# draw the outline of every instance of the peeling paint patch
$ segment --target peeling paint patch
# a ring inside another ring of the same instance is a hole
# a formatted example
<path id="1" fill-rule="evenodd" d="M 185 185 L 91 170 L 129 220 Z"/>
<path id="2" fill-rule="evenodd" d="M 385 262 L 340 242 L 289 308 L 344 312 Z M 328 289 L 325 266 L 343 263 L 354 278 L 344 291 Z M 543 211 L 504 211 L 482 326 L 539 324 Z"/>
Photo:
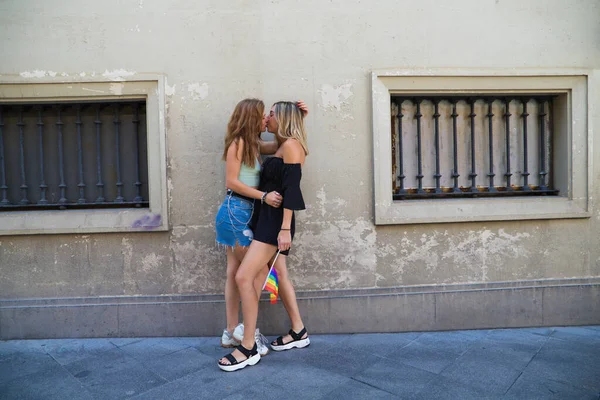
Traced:
<path id="1" fill-rule="evenodd" d="M 81 90 L 93 92 L 98 93 L 106 93 L 102 90 L 99 90 L 87 88 L 83 87 L 85 88 L 82 88 Z"/>
<path id="2" fill-rule="evenodd" d="M 316 196 L 319 200 L 320 211 L 323 218 L 326 214 L 326 208 L 333 206 L 336 208 L 340 207 L 344 207 L 347 205 L 347 201 L 339 197 L 334 199 L 328 200 L 324 187 L 323 185 L 317 192 Z"/>
<path id="3" fill-rule="evenodd" d="M 193 100 L 204 100 L 208 95 L 208 91 L 209 87 L 207 83 L 193 83 L 188 85 L 188 91 L 192 97 Z"/>
<path id="4" fill-rule="evenodd" d="M 122 253 L 124 261 L 124 265 L 127 269 L 131 267 L 131 263 L 133 256 L 133 246 L 130 240 L 129 239 L 124 237 L 121 244 L 122 246 Z"/>
<path id="5" fill-rule="evenodd" d="M 146 272 L 154 271 L 158 271 L 160 268 L 163 262 L 164 256 L 160 256 L 153 253 L 150 253 L 142 258 L 142 269 Z"/>
<path id="6" fill-rule="evenodd" d="M 124 87 L 124 84 L 122 83 L 111 83 L 110 86 L 110 92 L 114 95 L 122 95 Z"/>
<path id="7" fill-rule="evenodd" d="M 177 85 L 169 86 L 168 83 L 167 79 L 165 79 L 165 94 L 168 96 L 173 96 L 175 93 L 175 86 Z"/>
<path id="8" fill-rule="evenodd" d="M 174 275 L 174 286 L 178 293 L 196 293 L 204 291 L 212 291 L 216 290 L 220 291 L 225 278 L 226 264 L 223 257 L 224 253 L 212 245 L 206 245 L 201 238 L 196 236 L 198 240 L 193 240 L 171 241 L 171 249 L 173 256 L 175 268 Z"/>
<path id="9" fill-rule="evenodd" d="M 24 78 L 43 78 L 47 76 L 51 77 L 55 77 L 57 74 L 57 72 L 51 71 L 37 70 L 33 70 L 35 71 L 25 71 L 20 73 L 20 76 Z"/>
<path id="10" fill-rule="evenodd" d="M 343 104 L 346 104 L 348 99 L 353 95 L 351 82 L 337 87 L 327 84 L 323 85 L 319 91 L 321 95 L 321 100 L 323 108 L 328 109 L 334 108 L 338 111 L 341 111 Z"/>
<path id="11" fill-rule="evenodd" d="M 364 218 L 359 218 L 355 220 L 344 220 L 330 221 L 317 224 L 303 224 L 302 228 L 296 235 L 293 246 L 299 246 L 296 250 L 292 249 L 293 257 L 289 264 L 308 266 L 311 268 L 295 269 L 294 273 L 298 276 L 298 281 L 303 282 L 311 288 L 317 289 L 324 289 L 333 287 L 342 288 L 361 286 L 375 286 L 374 275 L 377 261 L 376 252 L 377 234 L 372 223 Z M 332 264 L 331 260 L 341 259 L 342 262 Z"/>
<path id="12" fill-rule="evenodd" d="M 106 70 L 105 71 L 102 75 L 104 77 L 114 81 L 124 81 L 126 77 L 130 77 L 136 74 L 136 72 L 134 71 L 128 71 L 121 69 L 117 70 L 110 71 Z"/>

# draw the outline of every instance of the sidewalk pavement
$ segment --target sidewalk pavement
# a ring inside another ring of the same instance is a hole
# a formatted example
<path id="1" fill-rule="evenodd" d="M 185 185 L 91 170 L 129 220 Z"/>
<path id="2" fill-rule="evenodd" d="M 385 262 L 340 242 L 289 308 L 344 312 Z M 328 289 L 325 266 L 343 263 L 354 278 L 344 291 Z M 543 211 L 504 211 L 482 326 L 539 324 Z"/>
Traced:
<path id="1" fill-rule="evenodd" d="M 255 366 L 231 373 L 220 371 L 216 363 L 227 351 L 219 347 L 219 337 L 30 340 L 0 341 L 0 399 L 58 399 L 62 400 L 97 399 L 107 400 L 118 399 L 168 400 L 175 399 L 396 399 L 400 398 L 437 399 L 600 399 L 600 326 L 374 334 L 312 335 L 309 348 L 269 353 Z"/>

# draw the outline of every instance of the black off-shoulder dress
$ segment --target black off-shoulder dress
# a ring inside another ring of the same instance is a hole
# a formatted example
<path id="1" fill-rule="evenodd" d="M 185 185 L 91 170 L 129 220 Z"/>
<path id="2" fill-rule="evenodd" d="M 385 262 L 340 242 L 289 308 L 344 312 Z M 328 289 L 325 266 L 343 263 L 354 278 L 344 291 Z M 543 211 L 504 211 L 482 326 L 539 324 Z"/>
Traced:
<path id="1" fill-rule="evenodd" d="M 305 205 L 300 188 L 301 172 L 301 164 L 288 164 L 284 163 L 283 159 L 278 157 L 269 157 L 264 161 L 261 172 L 259 190 L 266 192 L 276 191 L 283 196 L 283 202 L 281 208 L 274 208 L 268 205 L 266 202 L 261 204 L 260 200 L 256 201 L 253 217 L 251 225 L 253 230 L 254 236 L 253 240 L 273 245 L 278 246 L 277 238 L 282 224 L 283 219 L 284 209 L 297 210 L 305 210 Z M 293 213 L 290 228 L 292 240 L 295 232 L 295 217 Z M 280 252 L 281 254 L 288 255 L 290 250 Z"/>

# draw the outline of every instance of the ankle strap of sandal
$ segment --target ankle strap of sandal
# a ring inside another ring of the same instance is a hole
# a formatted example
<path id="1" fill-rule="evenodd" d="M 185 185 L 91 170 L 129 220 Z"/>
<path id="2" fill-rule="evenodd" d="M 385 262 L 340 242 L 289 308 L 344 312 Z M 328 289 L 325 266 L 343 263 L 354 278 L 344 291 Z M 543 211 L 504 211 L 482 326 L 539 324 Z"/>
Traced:
<path id="1" fill-rule="evenodd" d="M 251 350 L 247 349 L 241 344 L 235 348 L 238 350 L 248 358 L 250 358 L 253 354 L 257 353 L 257 347 L 256 342 Z"/>
<path id="2" fill-rule="evenodd" d="M 291 328 L 289 332 L 289 333 L 291 337 L 292 337 L 294 341 L 301 340 L 303 335 L 307 332 L 305 327 L 303 327 L 303 329 L 298 333 L 294 332 Z"/>

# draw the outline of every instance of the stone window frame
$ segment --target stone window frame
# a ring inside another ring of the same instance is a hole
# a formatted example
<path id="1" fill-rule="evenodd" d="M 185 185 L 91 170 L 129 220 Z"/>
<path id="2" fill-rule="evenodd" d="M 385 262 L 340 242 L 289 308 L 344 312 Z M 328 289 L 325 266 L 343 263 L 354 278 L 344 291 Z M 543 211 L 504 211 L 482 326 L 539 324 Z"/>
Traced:
<path id="1" fill-rule="evenodd" d="M 167 159 L 165 113 L 165 80 L 163 75 L 153 74 L 136 74 L 123 77 L 71 78 L 65 77 L 30 79 L 19 77 L 0 76 L 0 100 L 32 102 L 59 100 L 64 101 L 79 101 L 90 100 L 109 101 L 117 99 L 146 99 L 149 208 L 135 208 L 13 211 L 0 213 L 0 235 L 61 234 L 77 233 L 76 234 L 110 232 L 167 231 L 169 227 L 169 217 L 167 195 Z"/>
<path id="2" fill-rule="evenodd" d="M 421 70 L 386 69 L 372 71 L 373 162 L 374 166 L 374 219 L 375 225 L 541 219 L 580 218 L 590 217 L 591 167 L 587 161 L 592 159 L 588 143 L 591 120 L 589 89 L 591 70 L 458 70 L 435 69 Z M 391 94 L 445 94 L 449 93 L 472 94 L 517 93 L 561 93 L 559 101 L 555 102 L 555 124 L 562 125 L 560 140 L 555 141 L 554 167 L 556 184 L 561 190 L 560 196 L 534 197 L 443 199 L 392 201 L 391 102 Z M 575 151 L 579 157 L 573 156 Z"/>

